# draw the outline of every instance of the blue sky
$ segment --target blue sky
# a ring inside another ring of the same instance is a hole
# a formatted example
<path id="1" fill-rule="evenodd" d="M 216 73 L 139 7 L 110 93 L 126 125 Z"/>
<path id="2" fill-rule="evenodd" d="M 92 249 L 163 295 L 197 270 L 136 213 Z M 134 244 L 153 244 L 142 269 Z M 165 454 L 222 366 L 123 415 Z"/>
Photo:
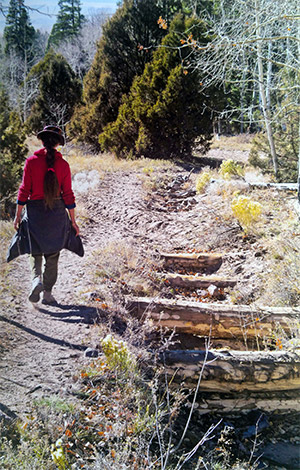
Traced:
<path id="1" fill-rule="evenodd" d="M 57 14 L 59 10 L 58 4 L 58 0 L 25 0 L 25 5 L 46 14 L 51 15 L 51 17 L 40 13 L 36 11 L 31 11 L 29 12 L 32 24 L 36 29 L 50 31 L 55 21 L 55 14 Z M 100 10 L 103 9 L 112 13 L 116 10 L 118 0 L 81 0 L 81 5 L 82 13 L 87 16 Z M 5 24 L 5 18 L 0 15 L 0 31 L 2 34 Z M 9 0 L 5 0 L 1 2 L 3 6 L 9 6 Z"/>

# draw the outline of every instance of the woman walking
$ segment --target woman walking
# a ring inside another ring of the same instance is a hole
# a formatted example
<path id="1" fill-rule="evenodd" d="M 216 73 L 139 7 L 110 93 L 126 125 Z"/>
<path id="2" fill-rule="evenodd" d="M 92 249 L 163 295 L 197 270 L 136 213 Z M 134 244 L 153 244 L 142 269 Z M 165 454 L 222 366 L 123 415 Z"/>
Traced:
<path id="1" fill-rule="evenodd" d="M 43 147 L 27 158 L 24 169 L 22 182 L 19 188 L 14 226 L 18 232 L 13 239 L 9 252 L 8 261 L 23 253 L 30 253 L 30 264 L 32 272 L 32 285 L 29 300 L 34 303 L 40 301 L 40 295 L 43 291 L 43 303 L 50 305 L 57 303 L 52 294 L 52 289 L 57 279 L 59 254 L 62 248 L 67 248 L 83 257 L 83 250 L 79 234 L 79 229 L 75 219 L 75 199 L 71 183 L 71 174 L 69 164 L 56 149 L 58 145 L 64 145 L 65 141 L 60 128 L 56 126 L 47 126 L 36 135 L 43 142 Z M 69 246 L 72 232 L 76 237 L 75 248 Z M 22 219 L 21 214 L 26 204 L 26 213 Z M 12 253 L 16 245 L 18 249 L 18 253 Z"/>

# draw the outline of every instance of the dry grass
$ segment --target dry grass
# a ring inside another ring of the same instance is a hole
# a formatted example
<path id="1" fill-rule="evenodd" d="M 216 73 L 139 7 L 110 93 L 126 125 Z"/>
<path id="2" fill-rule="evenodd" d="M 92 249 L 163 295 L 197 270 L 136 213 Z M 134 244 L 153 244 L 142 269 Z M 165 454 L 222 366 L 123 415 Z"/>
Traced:
<path id="1" fill-rule="evenodd" d="M 152 296 L 156 294 L 160 291 L 161 285 L 160 281 L 156 273 L 159 262 L 154 256 L 142 251 L 138 251 L 136 247 L 128 241 L 120 240 L 111 242 L 101 249 L 94 251 L 87 263 L 93 266 L 92 281 L 93 290 L 97 292 L 97 300 L 100 306 L 108 304 L 112 308 L 117 308 L 120 301 L 126 294 L 145 296 Z"/>
<path id="2" fill-rule="evenodd" d="M 113 154 L 107 153 L 94 153 L 83 146 L 78 146 L 68 142 L 64 147 L 59 147 L 58 149 L 69 163 L 71 168 L 72 174 L 74 175 L 80 172 L 84 172 L 94 170 L 98 171 L 101 175 L 106 172 L 127 171 L 143 170 L 143 172 L 147 174 L 152 172 L 157 169 L 173 167 L 173 163 L 166 160 L 155 160 L 144 158 L 133 160 L 117 159 Z M 41 148 L 41 142 L 34 136 L 28 137 L 26 142 L 29 148 L 29 153 L 31 154 L 38 149 Z"/>
<path id="3" fill-rule="evenodd" d="M 164 160 L 154 160 L 143 158 L 135 160 L 130 160 L 118 159 L 113 155 L 108 153 L 98 154 L 86 153 L 78 148 L 74 147 L 70 149 L 66 148 L 66 153 L 63 149 L 63 154 L 69 163 L 73 174 L 85 171 L 97 170 L 101 175 L 106 172 L 129 171 L 142 170 L 145 174 L 151 173 L 156 170 L 170 168 L 173 166 L 172 162 Z"/>
<path id="4" fill-rule="evenodd" d="M 247 234 L 254 237 L 259 244 L 261 250 L 266 253 L 265 257 L 266 263 L 265 271 L 261 277 L 261 291 L 256 299 L 260 304 L 272 306 L 300 306 L 300 265 L 299 261 L 300 249 L 300 232 L 299 219 L 291 204 L 291 200 L 285 193 L 278 193 L 268 190 L 254 190 L 248 193 L 251 199 L 261 204 L 262 212 L 258 219 L 250 226 Z M 230 209 L 228 206 L 226 213 L 228 219 L 230 216 Z"/>
<path id="5" fill-rule="evenodd" d="M 3 293 L 3 288 L 7 289 L 9 287 L 5 281 L 10 269 L 10 265 L 6 261 L 6 256 L 9 243 L 14 233 L 13 225 L 11 221 L 0 221 L 0 235 L 1 243 L 2 247 L 0 255 L 0 293 Z"/>
<path id="6" fill-rule="evenodd" d="M 213 149 L 230 150 L 249 151 L 251 150 L 252 142 L 254 135 L 246 134 L 240 134 L 235 136 L 220 136 L 219 138 L 215 137 L 213 139 L 211 148 Z"/>
<path id="7" fill-rule="evenodd" d="M 264 278 L 263 288 L 261 293 L 260 302 L 271 306 L 300 306 L 300 265 L 299 261 L 300 247 L 300 232 L 299 227 L 295 227 L 296 232 L 287 227 L 283 227 L 282 232 L 273 238 L 265 241 L 264 244 L 267 250 L 267 269 Z"/>

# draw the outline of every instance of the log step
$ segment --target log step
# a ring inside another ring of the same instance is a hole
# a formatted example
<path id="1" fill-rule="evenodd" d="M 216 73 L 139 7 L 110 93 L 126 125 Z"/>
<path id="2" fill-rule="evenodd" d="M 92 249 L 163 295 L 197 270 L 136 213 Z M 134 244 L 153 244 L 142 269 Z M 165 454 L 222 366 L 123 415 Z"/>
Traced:
<path id="1" fill-rule="evenodd" d="M 231 305 L 219 303 L 209 303 L 190 301 L 182 301 L 170 299 L 154 299 L 141 297 L 128 300 L 127 305 L 128 309 L 139 318 L 149 318 L 161 327 L 166 327 L 175 330 L 180 333 L 190 333 L 220 339 L 247 338 L 251 339 L 255 338 L 259 339 L 268 338 L 272 332 L 279 325 L 289 334 L 294 324 L 299 321 L 300 307 L 293 308 L 285 307 L 272 307 L 241 305 Z"/>
<path id="2" fill-rule="evenodd" d="M 247 391 L 235 393 L 202 392 L 201 387 L 197 397 L 197 413 L 202 414 L 206 414 L 213 411 L 217 413 L 228 414 L 244 412 L 249 412 L 255 410 L 263 411 L 269 413 L 273 412 L 280 413 L 292 412 L 294 411 L 299 413 L 299 390 L 291 390 L 264 392 L 251 392 Z"/>
<path id="3" fill-rule="evenodd" d="M 176 369 L 175 380 L 185 380 L 185 384 L 194 386 L 197 382 L 203 367 L 203 373 L 201 381 L 201 391 L 220 392 L 226 393 L 250 391 L 255 392 L 271 392 L 278 391 L 295 390 L 300 388 L 300 355 L 294 352 L 270 351 L 257 352 L 251 351 L 228 351 L 224 352 L 209 350 L 206 357 L 206 351 L 184 350 L 175 350 L 171 351 L 165 351 L 162 355 L 162 359 L 166 366 L 168 372 L 172 377 Z"/>
<path id="4" fill-rule="evenodd" d="M 163 258 L 163 267 L 167 269 L 182 269 L 194 272 L 202 272 L 202 271 L 211 273 L 217 271 L 220 267 L 222 263 L 222 254 L 204 253 L 161 253 L 161 257 Z"/>
<path id="5" fill-rule="evenodd" d="M 181 287 L 191 289 L 203 288 L 204 289 L 208 288 L 211 285 L 213 285 L 220 288 L 233 287 L 237 284 L 237 279 L 227 279 L 215 276 L 204 276 L 182 275 L 177 273 L 175 274 L 168 274 L 163 277 L 165 281 L 172 286 L 177 287 Z"/>

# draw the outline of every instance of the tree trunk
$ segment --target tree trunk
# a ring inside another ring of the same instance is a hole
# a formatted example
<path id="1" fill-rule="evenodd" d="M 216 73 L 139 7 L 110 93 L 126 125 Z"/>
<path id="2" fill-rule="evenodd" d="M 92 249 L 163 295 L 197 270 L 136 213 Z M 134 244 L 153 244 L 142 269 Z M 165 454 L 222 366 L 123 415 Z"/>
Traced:
<path id="1" fill-rule="evenodd" d="M 300 207 L 300 115 L 299 118 L 299 130 L 298 149 L 298 201 Z M 300 62 L 300 20 L 298 23 L 298 59 Z M 298 108 L 300 105 L 300 101 L 299 92 L 298 94 L 298 100 L 297 98 L 298 104 Z M 298 14 L 300 14 L 300 6 L 298 9 Z M 298 76 L 300 76 L 300 74 L 298 71 Z"/>
<path id="2" fill-rule="evenodd" d="M 268 106 L 266 92 L 264 84 L 264 80 L 263 59 L 262 55 L 261 34 L 261 27 L 259 15 L 260 8 L 259 4 L 259 0 L 255 0 L 256 23 L 257 47 L 257 55 L 258 71 L 259 87 L 260 95 L 262 103 L 263 113 L 271 155 L 273 163 L 273 167 L 276 178 L 278 174 L 278 160 L 276 152 L 271 123 L 270 110 Z"/>
<path id="3" fill-rule="evenodd" d="M 28 73 L 27 58 L 27 51 L 25 48 L 24 55 L 24 59 L 23 78 L 23 95 L 24 93 L 23 100 L 23 122 L 25 123 L 27 119 L 27 106 L 28 88 L 27 77 Z"/>

